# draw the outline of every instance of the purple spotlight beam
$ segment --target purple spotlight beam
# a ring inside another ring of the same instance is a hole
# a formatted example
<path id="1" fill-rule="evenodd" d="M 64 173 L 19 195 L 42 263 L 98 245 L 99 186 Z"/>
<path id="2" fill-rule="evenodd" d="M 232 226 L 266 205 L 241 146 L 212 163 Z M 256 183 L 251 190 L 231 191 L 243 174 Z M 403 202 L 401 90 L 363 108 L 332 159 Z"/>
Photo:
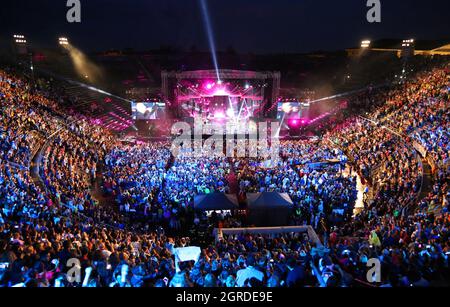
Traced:
<path id="1" fill-rule="evenodd" d="M 202 13 L 209 43 L 211 51 L 213 63 L 215 68 L 217 77 L 217 81 L 220 82 L 219 67 L 217 58 L 216 53 L 216 49 L 214 40 L 212 27 L 209 16 L 208 8 L 205 0 L 200 0 L 201 7 L 202 9 Z"/>

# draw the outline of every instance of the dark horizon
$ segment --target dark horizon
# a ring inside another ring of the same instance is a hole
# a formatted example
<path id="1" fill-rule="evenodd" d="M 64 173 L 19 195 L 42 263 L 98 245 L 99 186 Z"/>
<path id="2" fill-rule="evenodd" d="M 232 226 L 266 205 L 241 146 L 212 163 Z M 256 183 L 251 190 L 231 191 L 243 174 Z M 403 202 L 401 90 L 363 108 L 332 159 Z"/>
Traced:
<path id="1" fill-rule="evenodd" d="M 382 15 L 381 23 L 370 24 L 366 19 L 366 0 L 349 0 L 344 3 L 333 1 L 245 0 L 231 0 L 227 1 L 207 0 L 214 38 L 219 51 L 225 51 L 231 48 L 241 54 L 308 53 L 314 51 L 336 51 L 355 46 L 363 39 L 377 40 L 382 38 L 440 40 L 449 38 L 450 20 L 448 16 L 450 5 L 449 1 L 437 0 L 432 4 L 416 0 L 381 1 Z M 2 9 L 0 13 L 0 39 L 8 41 L 13 33 L 25 34 L 33 48 L 53 48 L 57 46 L 57 37 L 66 35 L 72 44 L 87 52 L 132 49 L 136 51 L 156 50 L 163 46 L 171 46 L 189 51 L 194 45 L 200 51 L 209 51 L 198 0 L 171 0 L 157 1 L 131 0 L 126 2 L 117 0 L 81 0 L 82 8 L 82 22 L 78 24 L 71 24 L 66 21 L 66 0 L 17 0 L 12 3 L 2 3 Z"/>

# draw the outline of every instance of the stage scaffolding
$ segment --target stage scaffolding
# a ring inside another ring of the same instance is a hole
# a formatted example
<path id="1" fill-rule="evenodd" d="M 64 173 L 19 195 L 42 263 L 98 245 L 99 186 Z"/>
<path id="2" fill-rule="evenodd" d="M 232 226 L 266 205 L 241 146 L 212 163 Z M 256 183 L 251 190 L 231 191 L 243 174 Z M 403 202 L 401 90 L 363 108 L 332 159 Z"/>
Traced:
<path id="1" fill-rule="evenodd" d="M 177 86 L 182 80 L 224 80 L 229 81 L 236 80 L 245 80 L 249 82 L 256 80 L 264 82 L 267 86 L 262 88 L 262 93 L 263 99 L 262 104 L 265 110 L 269 110 L 274 103 L 276 102 L 280 92 L 280 82 L 281 76 L 280 72 L 261 72 L 251 71 L 229 70 L 221 70 L 217 72 L 214 70 L 200 70 L 196 71 L 186 71 L 182 72 L 172 71 L 162 71 L 162 95 L 165 102 L 170 106 L 178 108 L 180 107 L 177 95 L 178 91 Z"/>

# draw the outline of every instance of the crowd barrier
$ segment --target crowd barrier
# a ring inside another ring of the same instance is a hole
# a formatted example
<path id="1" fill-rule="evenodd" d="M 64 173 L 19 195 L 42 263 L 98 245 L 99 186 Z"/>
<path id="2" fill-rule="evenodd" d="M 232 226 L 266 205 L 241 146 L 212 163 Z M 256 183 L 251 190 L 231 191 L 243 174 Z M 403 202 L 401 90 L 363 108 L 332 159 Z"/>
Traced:
<path id="1" fill-rule="evenodd" d="M 282 226 L 280 227 L 262 227 L 240 228 L 214 228 L 213 234 L 217 241 L 223 238 L 224 235 L 249 234 L 262 234 L 266 235 L 268 234 L 295 233 L 307 233 L 310 240 L 315 243 L 318 248 L 323 246 L 318 236 L 312 227 L 313 226 Z"/>

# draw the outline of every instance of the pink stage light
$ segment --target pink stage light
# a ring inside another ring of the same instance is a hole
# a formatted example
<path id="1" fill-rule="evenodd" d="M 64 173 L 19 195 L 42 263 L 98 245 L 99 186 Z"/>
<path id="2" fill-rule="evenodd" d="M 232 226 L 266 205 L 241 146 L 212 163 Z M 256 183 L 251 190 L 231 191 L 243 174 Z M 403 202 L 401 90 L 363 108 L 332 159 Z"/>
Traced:
<path id="1" fill-rule="evenodd" d="M 206 89 L 211 90 L 212 89 L 214 85 L 211 83 L 207 83 L 206 85 Z"/>
<path id="2" fill-rule="evenodd" d="M 215 112 L 215 113 L 214 117 L 218 119 L 224 119 L 225 117 L 225 115 L 223 111 L 219 111 Z"/>
<path id="3" fill-rule="evenodd" d="M 310 120 L 308 119 L 301 119 L 293 118 L 295 119 L 291 119 L 288 121 L 288 125 L 293 128 L 297 128 L 302 126 L 306 126 L 310 124 Z"/>
<path id="4" fill-rule="evenodd" d="M 215 96 L 228 96 L 230 95 L 225 89 L 221 88 L 217 89 L 213 94 Z"/>

